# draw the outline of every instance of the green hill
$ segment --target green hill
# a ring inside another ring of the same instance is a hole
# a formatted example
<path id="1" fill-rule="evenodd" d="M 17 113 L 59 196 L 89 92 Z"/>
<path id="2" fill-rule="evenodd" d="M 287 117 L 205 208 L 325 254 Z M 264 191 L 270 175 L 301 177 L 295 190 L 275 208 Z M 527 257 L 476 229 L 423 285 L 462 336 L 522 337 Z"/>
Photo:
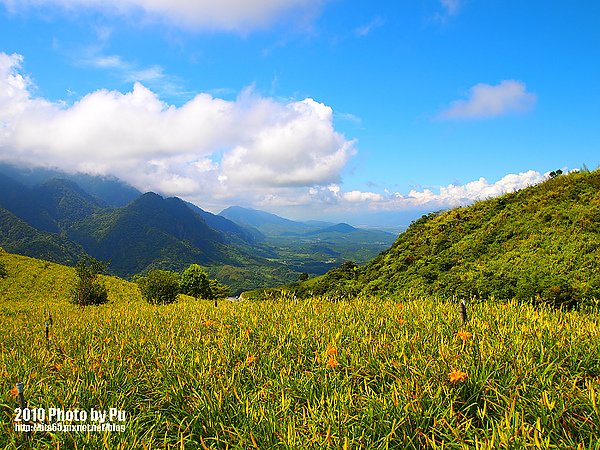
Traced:
<path id="1" fill-rule="evenodd" d="M 463 297 L 515 299 L 527 301 L 536 299 L 555 304 L 572 304 L 583 298 L 600 297 L 600 170 L 590 172 L 580 172 L 554 177 L 541 184 L 465 207 L 427 215 L 412 223 L 390 248 L 363 267 L 336 269 L 306 285 L 304 290 L 314 293 L 326 293 L 392 295 L 410 291 L 416 293 L 446 297 L 458 296 Z"/>
<path id="2" fill-rule="evenodd" d="M 2 303 L 0 310 L 0 315 L 9 315 L 16 309 L 22 312 L 22 308 L 41 310 L 45 304 L 62 305 L 67 308 L 75 310 L 80 307 L 68 304 L 76 279 L 75 268 L 35 258 L 9 253 L 0 247 L 0 262 L 6 269 L 7 277 L 0 279 L 0 299 Z M 109 292 L 109 302 L 120 301 L 128 303 L 135 301 L 142 301 L 141 295 L 135 283 L 129 282 L 117 277 L 100 275 L 101 279 Z"/>

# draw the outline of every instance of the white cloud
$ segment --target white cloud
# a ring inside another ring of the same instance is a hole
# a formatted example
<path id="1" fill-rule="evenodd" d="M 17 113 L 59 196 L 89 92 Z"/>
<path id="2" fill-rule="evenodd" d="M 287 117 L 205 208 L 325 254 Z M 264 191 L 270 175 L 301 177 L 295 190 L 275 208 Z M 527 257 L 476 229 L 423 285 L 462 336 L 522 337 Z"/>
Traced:
<path id="1" fill-rule="evenodd" d="M 120 56 L 116 55 L 101 55 L 89 59 L 87 62 L 91 65 L 98 68 L 110 68 L 125 69 L 129 66 L 122 60 Z"/>
<path id="2" fill-rule="evenodd" d="M 381 194 L 370 192 L 363 192 L 356 190 L 345 192 L 342 196 L 344 200 L 351 203 L 372 202 L 377 202 L 383 200 L 383 198 Z"/>
<path id="3" fill-rule="evenodd" d="M 402 209 L 419 206 L 430 205 L 434 208 L 445 208 L 466 205 L 475 201 L 482 200 L 495 197 L 540 183 L 545 180 L 545 176 L 536 171 L 531 170 L 517 174 L 509 174 L 494 183 L 490 183 L 483 177 L 462 185 L 451 184 L 440 188 L 437 194 L 428 188 L 421 191 L 411 190 L 406 196 L 395 192 L 388 201 L 382 202 L 382 209 Z"/>
<path id="4" fill-rule="evenodd" d="M 359 37 L 363 37 L 368 35 L 377 28 L 381 27 L 385 23 L 381 17 L 377 16 L 369 22 L 358 27 L 354 29 L 354 34 Z"/>
<path id="5" fill-rule="evenodd" d="M 451 18 L 457 15 L 462 6 L 462 0 L 440 0 L 441 11 L 434 13 L 433 19 L 437 22 L 442 24 L 446 24 Z"/>
<path id="6" fill-rule="evenodd" d="M 31 82 L 20 74 L 22 56 L 0 53 L 0 160 L 31 165 L 55 166 L 65 170 L 115 175 L 141 189 L 201 199 L 227 199 L 245 197 L 257 202 L 268 194 L 280 198 L 291 198 L 301 189 L 338 182 L 343 168 L 355 152 L 354 142 L 346 139 L 334 129 L 332 108 L 311 99 L 284 102 L 258 96 L 248 89 L 241 93 L 235 101 L 228 101 L 201 94 L 179 107 L 162 102 L 155 93 L 140 83 L 135 83 L 132 92 L 99 90 L 86 95 L 72 105 L 51 102 L 31 94 Z"/>
<path id="7" fill-rule="evenodd" d="M 175 25 L 199 29 L 224 30 L 240 30 L 245 31 L 266 26 L 285 15 L 299 17 L 313 14 L 325 0 L 193 0 L 77 0 L 0 0 L 11 11 L 33 6 L 37 7 L 45 5 L 62 7 L 66 9 L 76 9 L 81 8 L 98 10 L 111 14 L 138 15 L 139 13 L 153 20 L 166 21 Z"/>
<path id="8" fill-rule="evenodd" d="M 159 65 L 154 65 L 146 67 L 141 66 L 137 63 L 124 60 L 121 56 L 113 54 L 103 54 L 101 46 L 89 46 L 82 51 L 74 59 L 75 64 L 87 67 L 91 67 L 107 71 L 119 79 L 124 83 L 142 82 L 162 95 L 170 97 L 189 97 L 189 92 L 184 91 L 183 84 L 179 78 L 165 73 L 164 69 Z"/>
<path id="9" fill-rule="evenodd" d="M 441 0 L 441 4 L 445 10 L 447 15 L 452 16 L 456 15 L 457 14 L 460 7 L 460 0 Z"/>
<path id="10" fill-rule="evenodd" d="M 460 119 L 483 118 L 493 117 L 517 113 L 524 113 L 530 111 L 535 105 L 537 98 L 535 94 L 527 92 L 525 84 L 521 82 L 513 80 L 505 80 L 497 85 L 492 85 L 481 83 L 474 86 L 470 89 L 469 99 L 465 100 L 459 100 L 452 103 L 449 108 L 444 111 L 440 114 L 440 118 L 447 119 Z"/>

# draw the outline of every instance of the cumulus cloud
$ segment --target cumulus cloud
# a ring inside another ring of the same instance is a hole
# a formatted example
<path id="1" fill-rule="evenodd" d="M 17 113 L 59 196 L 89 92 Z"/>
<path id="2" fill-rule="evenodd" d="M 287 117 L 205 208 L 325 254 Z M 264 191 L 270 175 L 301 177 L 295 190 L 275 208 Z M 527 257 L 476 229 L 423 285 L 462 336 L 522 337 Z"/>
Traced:
<path id="1" fill-rule="evenodd" d="M 333 128 L 333 109 L 312 99 L 283 102 L 257 95 L 250 88 L 244 91 L 233 101 L 222 100 L 207 94 L 201 94 L 179 107 L 165 103 L 152 91 L 137 81 L 130 92 L 99 90 L 86 95 L 72 105 L 48 101 L 33 95 L 30 81 L 20 73 L 23 59 L 20 55 L 0 53 L 0 160 L 5 162 L 58 167 L 64 170 L 114 175 L 143 190 L 156 190 L 163 193 L 201 199 L 210 198 L 231 198 L 242 195 L 251 196 L 255 199 L 281 192 L 282 197 L 294 189 L 339 182 L 341 171 L 355 152 L 353 141 L 346 139 Z"/>
<path id="2" fill-rule="evenodd" d="M 372 202 L 377 202 L 382 200 L 383 198 L 381 194 L 370 192 L 364 192 L 356 190 L 351 190 L 353 191 L 345 192 L 342 196 L 344 200 L 351 203 Z"/>
<path id="3" fill-rule="evenodd" d="M 513 80 L 505 80 L 497 85 L 492 85 L 481 83 L 474 86 L 470 89 L 468 99 L 455 101 L 445 110 L 440 114 L 440 118 L 445 119 L 470 119 L 494 117 L 517 113 L 524 113 L 530 111 L 535 105 L 537 98 L 535 94 L 528 92 L 524 83 Z"/>
<path id="4" fill-rule="evenodd" d="M 531 170 L 516 174 L 509 174 L 494 183 L 490 183 L 483 177 L 462 185 L 451 184 L 444 187 L 440 187 L 438 193 L 428 189 L 420 191 L 412 190 L 406 195 L 395 193 L 381 205 L 385 209 L 392 209 L 430 205 L 436 208 L 446 208 L 466 205 L 475 201 L 482 200 L 495 197 L 540 183 L 545 180 L 545 176 L 536 171 Z"/>
<path id="5" fill-rule="evenodd" d="M 313 14 L 325 0 L 222 0 L 218 1 L 206 0 L 76 0 L 0 0 L 10 10 L 16 10 L 27 7 L 48 5 L 72 10 L 81 8 L 97 10 L 113 14 L 132 15 L 141 14 L 154 20 L 167 21 L 176 25 L 199 29 L 222 30 L 245 30 L 263 27 L 287 14 L 291 16 L 304 16 Z"/>

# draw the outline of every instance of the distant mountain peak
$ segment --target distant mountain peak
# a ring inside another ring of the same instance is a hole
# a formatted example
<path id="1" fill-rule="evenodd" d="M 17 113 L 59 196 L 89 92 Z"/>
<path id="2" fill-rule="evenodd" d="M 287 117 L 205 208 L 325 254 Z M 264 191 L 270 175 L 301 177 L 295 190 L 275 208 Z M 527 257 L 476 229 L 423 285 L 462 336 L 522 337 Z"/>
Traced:
<path id="1" fill-rule="evenodd" d="M 333 231 L 343 233 L 347 233 L 352 232 L 356 230 L 356 228 L 346 223 L 338 223 L 338 224 L 328 227 L 320 231 Z"/>

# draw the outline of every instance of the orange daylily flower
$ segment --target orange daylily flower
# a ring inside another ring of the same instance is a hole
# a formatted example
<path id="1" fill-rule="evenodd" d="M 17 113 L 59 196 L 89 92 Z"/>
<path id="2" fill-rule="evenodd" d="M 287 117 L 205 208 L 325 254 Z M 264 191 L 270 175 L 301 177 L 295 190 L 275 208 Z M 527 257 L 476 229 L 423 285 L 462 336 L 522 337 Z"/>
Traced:
<path id="1" fill-rule="evenodd" d="M 249 354 L 247 358 L 246 359 L 246 364 L 251 364 L 257 360 L 257 356 L 253 355 L 254 354 Z"/>
<path id="2" fill-rule="evenodd" d="M 333 355 L 337 355 L 338 353 L 338 352 L 337 348 L 328 344 L 327 347 L 326 354 L 329 356 Z"/>
<path id="3" fill-rule="evenodd" d="M 18 395 L 18 391 L 16 386 L 13 386 L 13 387 L 9 392 L 12 397 L 17 397 Z"/>
<path id="4" fill-rule="evenodd" d="M 455 334 L 463 340 L 463 342 L 467 342 L 465 341 L 472 336 L 472 334 L 468 332 L 464 331 L 460 331 Z"/>
<path id="5" fill-rule="evenodd" d="M 327 362 L 327 367 L 332 368 L 334 368 L 338 366 L 339 364 L 335 357 L 332 355 L 331 355 Z"/>
<path id="6" fill-rule="evenodd" d="M 461 382 L 465 381 L 467 377 L 467 373 L 460 371 L 454 371 L 449 374 L 449 379 L 451 383 Z"/>
<path id="7" fill-rule="evenodd" d="M 215 325 L 216 323 L 217 322 L 210 320 L 206 320 L 208 321 L 205 321 L 204 325 L 208 327 L 209 326 Z"/>

